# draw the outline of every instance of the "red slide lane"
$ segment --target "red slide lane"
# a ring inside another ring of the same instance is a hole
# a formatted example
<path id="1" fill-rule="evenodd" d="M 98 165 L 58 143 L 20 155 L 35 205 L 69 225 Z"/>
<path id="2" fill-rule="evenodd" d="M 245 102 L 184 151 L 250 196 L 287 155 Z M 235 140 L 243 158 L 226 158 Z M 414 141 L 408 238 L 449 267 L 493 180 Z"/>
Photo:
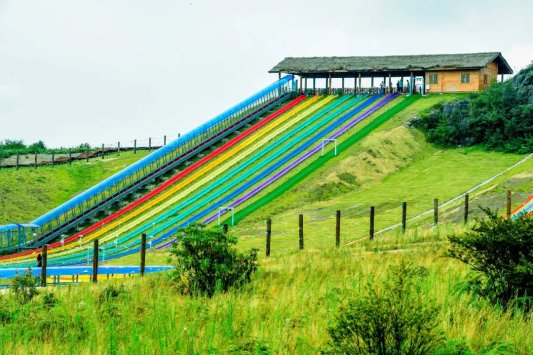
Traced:
<path id="1" fill-rule="evenodd" d="M 301 102 L 307 97 L 301 95 L 279 109 L 251 127 L 230 140 L 215 150 L 191 165 L 171 178 L 153 190 L 102 220 L 64 240 L 65 244 L 75 241 L 81 236 L 91 232 L 99 228 L 104 224 L 108 223 L 121 216 L 158 194 L 192 172 L 197 168 L 224 152 L 240 141 Z M 40 252 L 42 248 L 38 248 L 14 254 L 0 256 L 0 260 L 4 260 Z M 49 250 L 62 245 L 60 241 L 48 245 Z"/>

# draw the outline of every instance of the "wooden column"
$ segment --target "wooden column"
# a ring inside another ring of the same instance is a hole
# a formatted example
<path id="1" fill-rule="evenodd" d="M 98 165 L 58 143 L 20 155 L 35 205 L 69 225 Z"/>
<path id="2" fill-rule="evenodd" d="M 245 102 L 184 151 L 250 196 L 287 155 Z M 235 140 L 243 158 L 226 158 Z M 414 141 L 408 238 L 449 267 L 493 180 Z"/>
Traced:
<path id="1" fill-rule="evenodd" d="M 357 79 L 354 75 L 354 95 L 358 94 L 357 93 Z"/>
<path id="2" fill-rule="evenodd" d="M 308 81 L 306 76 L 304 84 L 304 92 L 307 92 L 308 86 Z"/>
<path id="3" fill-rule="evenodd" d="M 391 74 L 390 72 L 388 77 L 389 81 L 389 93 L 392 93 L 392 81 Z"/>
<path id="4" fill-rule="evenodd" d="M 345 79 L 344 76 L 341 80 L 342 84 L 341 83 L 342 89 L 342 94 L 344 94 L 345 86 Z"/>
<path id="5" fill-rule="evenodd" d="M 269 217 L 266 222 L 266 257 L 268 257 L 270 256 L 271 248 L 271 220 Z"/>
<path id="6" fill-rule="evenodd" d="M 404 202 L 402 204 L 402 233 L 405 233 L 406 229 L 406 223 L 407 217 L 406 219 L 407 211 L 407 204 L 408 203 Z"/>
<path id="7" fill-rule="evenodd" d="M 313 77 L 313 92 L 315 96 L 316 94 L 316 79 L 317 78 Z"/>
<path id="8" fill-rule="evenodd" d="M 507 218 L 510 218 L 511 216 L 511 190 L 507 190 L 506 206 Z"/>
<path id="9" fill-rule="evenodd" d="M 72 163 L 72 150 L 73 149 L 69 148 L 69 165 L 73 164 Z"/>
<path id="10" fill-rule="evenodd" d="M 19 168 L 19 153 L 17 153 L 16 156 L 16 170 L 20 169 Z"/>
<path id="11" fill-rule="evenodd" d="M 95 284 L 97 282 L 98 276 L 98 268 L 99 248 L 99 242 L 96 238 L 96 240 L 94 240 L 93 253 L 93 271 L 92 280 Z"/>
<path id="12" fill-rule="evenodd" d="M 372 206 L 370 208 L 370 222 L 369 235 L 369 239 L 372 240 L 374 239 L 374 231 L 375 213 L 375 208 L 376 207 Z"/>
<path id="13" fill-rule="evenodd" d="M 37 165 L 37 151 L 34 156 L 34 166 L 36 169 Z"/>
<path id="14" fill-rule="evenodd" d="M 468 222 L 469 206 L 469 194 L 465 194 L 464 205 L 464 223 L 466 224 Z"/>
<path id="15" fill-rule="evenodd" d="M 341 216 L 341 212 L 342 211 L 338 210 L 336 212 L 336 247 L 339 248 L 340 246 L 340 230 Z"/>
<path id="16" fill-rule="evenodd" d="M 117 155 L 120 155 L 120 142 L 117 142 Z"/>
<path id="17" fill-rule="evenodd" d="M 143 276 L 144 276 L 145 271 L 146 259 L 146 233 L 143 233 L 141 236 L 141 248 L 140 252 L 141 256 L 140 269 L 140 275 Z"/>
<path id="18" fill-rule="evenodd" d="M 332 94 L 331 93 L 332 77 L 330 73 L 329 75 L 328 90 L 328 95 Z"/>
<path id="19" fill-rule="evenodd" d="M 303 214 L 299 214 L 299 249 L 302 250 L 304 249 L 304 239 L 303 220 Z"/>
<path id="20" fill-rule="evenodd" d="M 375 88 L 374 87 L 374 78 L 372 75 L 371 80 L 371 89 Z"/>
<path id="21" fill-rule="evenodd" d="M 301 94 L 302 91 L 303 81 L 303 80 L 302 76 L 300 76 L 299 90 Z"/>
<path id="22" fill-rule="evenodd" d="M 434 224 L 437 225 L 438 225 L 438 206 L 439 208 L 438 198 L 435 198 L 434 201 Z"/>
<path id="23" fill-rule="evenodd" d="M 361 85 L 362 77 L 360 72 L 358 76 L 358 81 L 359 91 L 362 92 L 362 87 Z"/>
<path id="24" fill-rule="evenodd" d="M 410 77 L 410 86 L 409 84 L 410 88 L 409 92 L 412 96 L 414 89 L 413 91 L 414 81 L 414 74 L 415 73 L 411 72 Z"/>
<path id="25" fill-rule="evenodd" d="M 137 141 L 138 140 L 134 139 L 134 154 L 136 154 L 137 150 Z"/>
<path id="26" fill-rule="evenodd" d="M 425 95 L 426 87 L 425 82 L 426 78 L 426 74 L 424 71 L 422 79 L 422 88 L 421 93 L 423 97 Z"/>
<path id="27" fill-rule="evenodd" d="M 42 248 L 41 263 L 41 283 L 42 287 L 45 287 L 47 283 L 46 281 L 47 277 L 47 251 L 48 245 L 44 244 Z"/>
<path id="28" fill-rule="evenodd" d="M 105 151 L 105 147 L 103 143 L 102 145 L 102 159 L 104 159 Z"/>

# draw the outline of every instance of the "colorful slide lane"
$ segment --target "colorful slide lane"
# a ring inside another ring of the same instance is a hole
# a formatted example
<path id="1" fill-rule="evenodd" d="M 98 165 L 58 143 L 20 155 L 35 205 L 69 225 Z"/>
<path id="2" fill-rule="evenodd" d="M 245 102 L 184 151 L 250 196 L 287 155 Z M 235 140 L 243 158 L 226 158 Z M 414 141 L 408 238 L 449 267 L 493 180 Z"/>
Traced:
<path id="1" fill-rule="evenodd" d="M 171 188 L 179 181 L 196 171 L 203 174 L 215 165 L 220 163 L 220 159 L 228 159 L 228 153 L 231 149 L 246 138 L 252 136 L 249 140 L 252 144 L 256 137 L 252 135 L 279 117 L 285 115 L 289 118 L 312 103 L 316 98 L 308 99 L 309 103 L 305 105 L 300 105 L 304 100 L 306 96 L 300 96 L 277 111 L 268 116 L 198 161 L 193 164 L 153 190 L 132 203 L 92 226 L 66 239 L 63 244 L 59 242 L 49 245 L 49 251 L 53 253 L 54 251 L 61 250 L 74 246 L 79 246 L 78 242 L 80 237 L 84 237 L 95 231 L 97 232 L 102 231 L 103 227 L 116 226 L 110 223 L 117 220 L 131 211 L 133 211 L 142 204 L 159 195 Z M 15 254 L 0 257 L 0 260 L 10 259 L 15 260 L 21 257 L 27 256 L 33 257 L 42 250 L 39 248 Z M 292 110 L 298 106 L 297 110 Z M 216 162 L 215 158 L 220 158 Z M 200 170 L 203 165 L 204 169 Z M 227 153 L 225 157 L 223 153 Z"/>
<path id="2" fill-rule="evenodd" d="M 527 199 L 519 206 L 511 212 L 511 218 L 515 220 L 525 215 L 525 216 L 529 216 L 533 215 L 533 194 Z"/>

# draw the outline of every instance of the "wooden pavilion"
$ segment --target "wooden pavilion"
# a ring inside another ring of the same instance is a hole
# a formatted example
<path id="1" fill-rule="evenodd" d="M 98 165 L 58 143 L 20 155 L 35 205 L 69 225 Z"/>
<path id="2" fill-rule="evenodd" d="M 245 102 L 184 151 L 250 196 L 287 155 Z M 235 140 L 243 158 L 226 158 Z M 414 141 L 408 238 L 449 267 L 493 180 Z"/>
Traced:
<path id="1" fill-rule="evenodd" d="M 280 77 L 282 73 L 294 74 L 300 77 L 300 91 L 308 90 L 308 79 L 312 80 L 312 89 L 316 91 L 316 79 L 325 79 L 327 92 L 331 94 L 332 84 L 332 79 L 341 78 L 342 91 L 345 92 L 345 79 L 353 78 L 353 92 L 362 92 L 362 79 L 370 77 L 370 88 L 374 88 L 374 78 L 383 79 L 382 83 L 392 92 L 397 89 L 393 84 L 393 77 L 401 80 L 402 86 L 410 93 L 417 91 L 423 94 L 430 93 L 476 92 L 484 89 L 497 80 L 499 74 L 503 82 L 503 75 L 514 73 L 511 68 L 500 52 L 424 55 L 374 56 L 338 57 L 287 57 L 269 71 L 271 73 L 278 73 Z M 417 89 L 416 81 L 422 82 Z M 404 78 L 408 79 L 404 87 Z"/>

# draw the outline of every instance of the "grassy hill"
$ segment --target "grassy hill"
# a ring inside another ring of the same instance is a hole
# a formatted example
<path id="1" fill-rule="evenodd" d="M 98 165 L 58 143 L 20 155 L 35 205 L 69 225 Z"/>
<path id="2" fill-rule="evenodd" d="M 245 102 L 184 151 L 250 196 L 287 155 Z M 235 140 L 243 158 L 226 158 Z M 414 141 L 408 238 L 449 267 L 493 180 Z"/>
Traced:
<path id="1" fill-rule="evenodd" d="M 432 95 L 417 101 L 339 156 L 328 162 L 298 185 L 265 207 L 251 214 L 229 230 L 239 238 L 239 249 L 260 248 L 260 271 L 244 289 L 216 295 L 211 299 L 181 296 L 163 274 L 158 275 L 51 289 L 57 302 L 50 308 L 50 296 L 40 295 L 28 306 L 29 317 L 22 316 L 23 308 L 17 308 L 17 322 L 2 321 L 2 300 L 0 300 L 0 349 L 7 353 L 23 353 L 30 349 L 43 353 L 240 353 L 321 353 L 328 341 L 327 327 L 332 325 L 341 305 L 365 292 L 365 282 L 373 277 L 379 286 L 389 267 L 407 259 L 425 270 L 421 286 L 425 298 L 438 308 L 439 326 L 449 343 L 463 343 L 475 353 L 503 353 L 506 348 L 518 353 L 530 353 L 533 346 L 533 323 L 530 315 L 513 309 L 505 310 L 464 292 L 469 271 L 466 266 L 445 256 L 448 233 L 463 233 L 461 200 L 441 210 L 440 225 L 432 227 L 432 215 L 428 214 L 409 222 L 407 233 L 403 235 L 396 230 L 378 234 L 373 242 L 368 240 L 368 207 L 376 206 L 376 230 L 399 222 L 401 201 L 408 201 L 408 218 L 432 208 L 434 197 L 446 201 L 483 182 L 523 159 L 525 155 L 489 152 L 476 148 L 439 149 L 427 143 L 420 131 L 405 125 L 413 116 L 437 103 L 454 99 L 458 95 Z M 39 185 L 48 199 L 59 202 L 82 188 L 79 182 L 97 181 L 97 174 L 63 166 L 17 172 L 26 178 L 19 185 L 16 171 L 0 172 L 11 176 L 11 204 L 30 186 L 27 182 L 38 178 L 40 172 L 46 172 L 48 181 Z M 512 189 L 514 207 L 533 191 L 533 158 L 470 193 L 472 216 L 478 216 L 477 204 L 504 210 L 505 190 Z M 268 259 L 264 255 L 266 217 L 273 219 L 272 256 Z M 335 212 L 342 209 L 341 249 L 334 249 Z M 305 251 L 298 251 L 298 213 L 305 215 Z M 168 253 L 148 251 L 147 265 L 168 263 Z M 70 192 L 49 188 L 56 175 L 70 181 Z M 21 216 L 36 200 L 34 196 L 21 196 Z M 95 162 L 95 170 L 109 176 L 112 162 Z M 138 264 L 139 255 L 131 255 L 108 264 Z"/>
<path id="2" fill-rule="evenodd" d="M 0 169 L 0 218 L 0 225 L 14 222 L 25 223 L 32 220 L 122 169 L 148 154 L 146 151 L 138 151 L 136 155 L 131 152 L 124 152 L 117 156 L 108 156 L 104 159 L 94 159 L 87 162 L 75 162 L 71 165 L 59 165 L 52 167 L 24 168 L 19 170 L 11 169 Z"/>

